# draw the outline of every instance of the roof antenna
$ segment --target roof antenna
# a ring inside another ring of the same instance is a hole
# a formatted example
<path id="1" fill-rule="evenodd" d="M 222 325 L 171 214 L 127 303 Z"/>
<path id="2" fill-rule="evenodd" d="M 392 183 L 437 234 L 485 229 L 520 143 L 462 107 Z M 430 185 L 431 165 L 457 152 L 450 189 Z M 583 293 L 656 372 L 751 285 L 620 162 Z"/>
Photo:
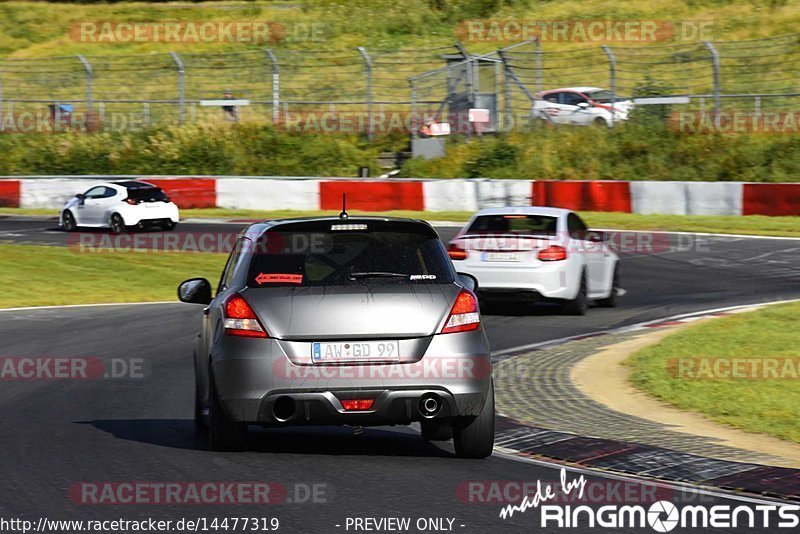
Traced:
<path id="1" fill-rule="evenodd" d="M 346 193 L 342 193 L 342 210 L 338 217 L 341 219 L 347 219 L 348 215 L 346 211 Z"/>

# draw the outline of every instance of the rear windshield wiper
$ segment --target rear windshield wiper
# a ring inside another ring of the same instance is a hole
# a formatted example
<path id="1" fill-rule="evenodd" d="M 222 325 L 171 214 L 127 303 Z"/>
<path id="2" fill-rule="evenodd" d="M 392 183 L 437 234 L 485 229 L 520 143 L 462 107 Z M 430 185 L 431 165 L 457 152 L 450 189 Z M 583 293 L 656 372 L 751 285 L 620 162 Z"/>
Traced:
<path id="1" fill-rule="evenodd" d="M 354 272 L 349 274 L 348 277 L 352 280 L 367 278 L 408 278 L 410 275 L 406 273 L 391 272 L 377 271 L 372 271 L 370 272 Z"/>

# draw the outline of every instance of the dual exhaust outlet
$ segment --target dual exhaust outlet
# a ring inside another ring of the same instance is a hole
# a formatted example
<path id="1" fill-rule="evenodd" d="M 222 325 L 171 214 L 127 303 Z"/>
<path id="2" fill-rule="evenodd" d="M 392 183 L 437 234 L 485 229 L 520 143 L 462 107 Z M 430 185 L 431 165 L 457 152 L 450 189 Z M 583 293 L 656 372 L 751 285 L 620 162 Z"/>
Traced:
<path id="1" fill-rule="evenodd" d="M 297 412 L 297 403 L 292 397 L 284 395 L 278 398 L 272 405 L 272 416 L 274 420 L 280 423 L 284 423 L 289 421 L 294 418 Z M 418 405 L 418 409 L 421 416 L 427 419 L 435 417 L 441 409 L 443 402 L 439 395 L 432 393 L 426 393 L 420 399 Z"/>

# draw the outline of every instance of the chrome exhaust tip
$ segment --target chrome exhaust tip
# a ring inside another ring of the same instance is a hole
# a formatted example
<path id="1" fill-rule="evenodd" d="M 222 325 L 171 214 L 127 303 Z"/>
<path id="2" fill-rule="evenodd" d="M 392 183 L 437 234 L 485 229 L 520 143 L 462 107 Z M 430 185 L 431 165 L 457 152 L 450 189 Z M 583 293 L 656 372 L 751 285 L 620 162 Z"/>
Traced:
<path id="1" fill-rule="evenodd" d="M 434 418 L 441 408 L 442 403 L 438 396 L 434 394 L 426 394 L 421 398 L 419 407 L 421 415 L 426 418 Z"/>

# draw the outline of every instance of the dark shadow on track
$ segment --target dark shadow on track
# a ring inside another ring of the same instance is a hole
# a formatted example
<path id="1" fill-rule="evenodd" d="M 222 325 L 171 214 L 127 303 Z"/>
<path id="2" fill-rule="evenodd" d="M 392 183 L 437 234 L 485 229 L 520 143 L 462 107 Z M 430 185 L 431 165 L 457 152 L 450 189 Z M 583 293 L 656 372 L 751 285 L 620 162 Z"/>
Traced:
<path id="1" fill-rule="evenodd" d="M 361 434 L 355 435 L 350 427 L 322 427 L 250 428 L 248 439 L 249 452 L 321 455 L 435 457 L 448 458 L 454 455 L 423 439 L 415 432 L 392 432 L 375 428 L 365 428 Z M 206 437 L 195 435 L 193 421 L 186 419 L 121 419 L 113 420 L 76 421 L 75 424 L 90 425 L 117 438 L 172 448 L 195 450 L 208 450 Z"/>

